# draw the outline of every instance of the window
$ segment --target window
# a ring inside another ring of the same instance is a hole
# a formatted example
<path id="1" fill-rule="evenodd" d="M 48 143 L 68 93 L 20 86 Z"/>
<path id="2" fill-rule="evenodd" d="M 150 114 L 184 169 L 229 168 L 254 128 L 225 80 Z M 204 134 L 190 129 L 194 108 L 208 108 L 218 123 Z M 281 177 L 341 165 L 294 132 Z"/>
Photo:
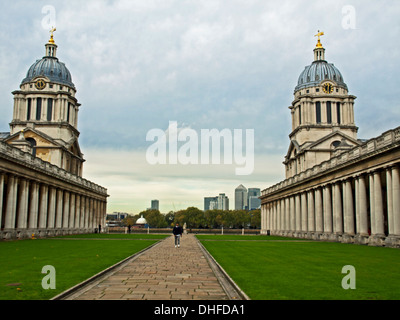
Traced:
<path id="1" fill-rule="evenodd" d="M 301 105 L 299 105 L 299 125 L 303 124 L 302 123 L 302 116 L 301 109 Z"/>
<path id="2" fill-rule="evenodd" d="M 321 104 L 320 102 L 316 102 L 316 120 L 317 124 L 320 124 L 321 122 Z"/>
<path id="3" fill-rule="evenodd" d="M 340 124 L 341 124 L 341 105 L 338 101 L 337 106 L 337 123 Z"/>
<path id="4" fill-rule="evenodd" d="M 48 100 L 47 113 L 47 121 L 51 121 L 52 120 L 53 106 L 53 99 L 49 98 Z"/>
<path id="5" fill-rule="evenodd" d="M 332 141 L 331 148 L 332 149 L 334 149 L 338 147 L 341 143 L 341 141 L 334 141 L 333 143 Z"/>
<path id="6" fill-rule="evenodd" d="M 32 155 L 35 156 L 36 156 L 36 148 L 37 144 L 35 140 L 36 139 L 30 138 L 25 139 L 28 141 L 26 142 L 29 142 L 32 148 Z"/>
<path id="7" fill-rule="evenodd" d="M 68 103 L 67 112 L 67 122 L 69 122 L 70 116 L 70 109 L 71 103 Z"/>
<path id="8" fill-rule="evenodd" d="M 331 103 L 329 100 L 326 104 L 327 110 L 327 123 L 330 124 L 332 123 L 332 110 Z"/>
<path id="9" fill-rule="evenodd" d="M 27 100 L 27 121 L 29 121 L 31 116 L 31 110 L 32 100 L 33 99 L 29 98 Z"/>
<path id="10" fill-rule="evenodd" d="M 42 104 L 42 100 L 41 98 L 37 98 L 37 102 L 36 115 L 36 120 L 41 120 L 41 116 Z"/>

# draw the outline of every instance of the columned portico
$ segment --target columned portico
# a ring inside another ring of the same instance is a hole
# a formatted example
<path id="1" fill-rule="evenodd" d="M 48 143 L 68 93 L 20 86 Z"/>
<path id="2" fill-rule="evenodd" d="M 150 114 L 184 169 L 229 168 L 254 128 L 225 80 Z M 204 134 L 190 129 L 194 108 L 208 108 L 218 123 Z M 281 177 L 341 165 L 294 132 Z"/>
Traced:
<path id="1" fill-rule="evenodd" d="M 94 232 L 94 228 L 103 223 L 106 215 L 106 202 L 108 196 L 105 189 L 90 182 L 45 162 L 0 141 L 0 239 L 20 239 L 34 237 L 43 237 L 67 234 Z M 34 161 L 37 165 L 36 169 L 29 165 Z M 90 201 L 91 207 L 85 206 L 85 201 Z M 85 219 L 90 219 L 91 225 L 85 224 Z M 16 174 L 15 169 L 16 165 L 21 166 Z"/>
<path id="2" fill-rule="evenodd" d="M 340 154 L 329 161 L 315 167 L 263 191 L 261 196 L 262 204 L 262 215 L 272 215 L 272 224 L 265 223 L 266 229 L 261 231 L 266 234 L 268 229 L 274 235 L 288 235 L 294 237 L 328 241 L 339 241 L 347 243 L 366 244 L 374 246 L 383 246 L 400 247 L 400 127 L 389 131 L 378 138 L 369 140 L 362 145 Z M 279 226 L 277 222 L 277 211 L 279 215 Z M 385 140 L 385 144 L 377 143 Z M 362 169 L 353 170 L 358 167 Z"/>

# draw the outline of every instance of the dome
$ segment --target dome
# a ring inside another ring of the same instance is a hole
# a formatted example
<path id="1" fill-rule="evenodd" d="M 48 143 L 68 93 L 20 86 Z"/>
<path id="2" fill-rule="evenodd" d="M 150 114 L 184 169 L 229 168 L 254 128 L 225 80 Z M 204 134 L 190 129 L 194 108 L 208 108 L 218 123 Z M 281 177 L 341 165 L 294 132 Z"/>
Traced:
<path id="1" fill-rule="evenodd" d="M 315 61 L 310 65 L 306 67 L 304 71 L 301 74 L 299 78 L 297 88 L 296 86 L 295 91 L 306 88 L 313 87 L 317 86 L 323 81 L 329 80 L 335 82 L 338 86 L 343 88 L 347 90 L 347 86 L 344 82 L 342 74 L 340 72 L 334 65 L 323 60 Z"/>
<path id="2" fill-rule="evenodd" d="M 44 56 L 41 60 L 37 60 L 29 69 L 25 78 L 20 85 L 26 84 L 36 77 L 41 76 L 47 77 L 51 82 L 55 83 L 69 86 L 75 88 L 74 84 L 73 84 L 71 75 L 65 64 L 59 61 L 58 58 L 48 56 Z"/>
<path id="3" fill-rule="evenodd" d="M 143 216 L 142 214 L 141 218 L 139 218 L 136 222 L 136 224 L 140 224 L 144 225 L 147 224 L 147 221 Z"/>

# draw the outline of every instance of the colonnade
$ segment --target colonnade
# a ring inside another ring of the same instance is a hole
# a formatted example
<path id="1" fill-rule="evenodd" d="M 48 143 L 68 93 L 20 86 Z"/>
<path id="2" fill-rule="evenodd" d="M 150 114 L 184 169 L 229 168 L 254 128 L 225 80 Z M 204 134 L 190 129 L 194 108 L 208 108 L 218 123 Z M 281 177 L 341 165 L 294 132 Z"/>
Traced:
<path id="1" fill-rule="evenodd" d="M 37 237 L 93 232 L 100 225 L 105 225 L 106 209 L 106 196 L 97 194 L 85 188 L 71 185 L 64 187 L 52 179 L 41 182 L 13 173 L 0 171 L 0 239 L 28 238 L 33 234 Z"/>
<path id="2" fill-rule="evenodd" d="M 302 189 L 297 186 L 295 191 L 286 190 L 280 194 L 264 199 L 262 203 L 262 232 L 278 235 L 319 240 L 326 240 L 375 245 L 384 245 L 400 247 L 400 172 L 398 164 L 371 169 L 338 179 L 320 183 L 316 182 Z"/>

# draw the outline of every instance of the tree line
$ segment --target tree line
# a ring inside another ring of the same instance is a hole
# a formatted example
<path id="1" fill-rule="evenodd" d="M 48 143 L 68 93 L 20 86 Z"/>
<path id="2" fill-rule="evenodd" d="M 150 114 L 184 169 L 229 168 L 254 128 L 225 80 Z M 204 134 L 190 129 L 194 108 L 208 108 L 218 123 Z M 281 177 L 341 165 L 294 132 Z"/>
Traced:
<path id="1" fill-rule="evenodd" d="M 236 229 L 247 228 L 261 228 L 261 210 L 259 209 L 250 211 L 242 210 L 231 210 L 227 211 L 221 210 L 210 210 L 204 211 L 194 207 L 189 207 L 189 208 L 175 212 L 171 211 L 166 214 L 162 214 L 159 210 L 151 209 L 143 211 L 136 215 L 129 216 L 123 220 L 124 225 L 134 225 L 138 219 L 142 216 L 146 219 L 149 227 L 152 228 L 164 228 L 173 227 L 177 222 L 182 226 L 186 223 L 187 229 L 196 228 L 194 229 L 201 228 L 209 229 L 220 228 L 232 228 Z"/>

